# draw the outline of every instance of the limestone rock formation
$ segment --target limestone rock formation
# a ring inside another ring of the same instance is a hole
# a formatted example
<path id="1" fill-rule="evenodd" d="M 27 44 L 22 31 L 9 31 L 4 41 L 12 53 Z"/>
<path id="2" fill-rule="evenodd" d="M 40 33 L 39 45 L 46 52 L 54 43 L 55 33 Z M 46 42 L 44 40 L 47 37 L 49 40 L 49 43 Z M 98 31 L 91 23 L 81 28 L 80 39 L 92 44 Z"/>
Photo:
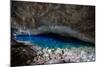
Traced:
<path id="1" fill-rule="evenodd" d="M 53 31 L 54 30 L 50 31 L 48 29 L 52 27 L 55 29 L 55 26 L 58 26 L 59 28 L 65 26 L 63 27 L 68 27 L 63 30 L 66 31 L 67 31 L 67 28 L 69 28 L 74 31 L 78 32 L 78 34 L 77 35 L 72 33 L 70 33 L 70 35 L 74 35 L 77 38 L 82 39 L 80 40 L 90 41 L 94 43 L 95 41 L 95 7 L 93 6 L 80 5 L 60 4 L 55 4 L 45 3 L 31 2 L 27 2 L 21 1 L 23 2 L 16 1 L 12 1 L 11 8 L 11 24 L 12 28 L 18 28 L 16 29 L 23 31 L 21 30 L 25 30 L 29 29 L 27 30 L 33 31 L 33 33 L 35 33 L 34 31 L 38 31 L 39 27 L 40 28 L 42 29 L 41 31 L 42 33 L 44 29 L 45 27 L 46 31 L 53 32 L 55 33 L 56 31 L 57 30 Z M 59 30 L 63 35 L 62 29 L 56 29 Z M 42 27 L 43 27 L 44 27 L 43 30 Z"/>

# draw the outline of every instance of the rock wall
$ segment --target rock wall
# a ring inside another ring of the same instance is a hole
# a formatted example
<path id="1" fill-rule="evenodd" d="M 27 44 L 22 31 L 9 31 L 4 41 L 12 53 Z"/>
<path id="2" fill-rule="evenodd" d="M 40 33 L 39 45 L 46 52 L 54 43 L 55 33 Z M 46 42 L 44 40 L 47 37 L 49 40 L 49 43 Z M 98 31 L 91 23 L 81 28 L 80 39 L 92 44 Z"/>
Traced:
<path id="1" fill-rule="evenodd" d="M 62 32 L 63 35 L 62 28 L 61 30 L 60 27 L 65 26 L 63 27 L 67 27 L 63 29 L 65 31 L 69 28 L 74 31 L 78 32 L 78 34 L 77 35 L 72 33 L 69 34 L 76 36 L 74 37 L 78 38 L 82 40 L 89 41 L 90 41 L 94 43 L 95 41 L 95 6 L 78 5 L 64 4 L 56 4 L 46 3 L 32 2 L 16 1 L 12 1 L 11 4 L 11 27 L 13 28 L 22 29 L 20 30 L 25 30 L 27 29 L 32 31 L 34 32 L 32 33 L 36 33 L 34 31 L 36 31 L 40 28 L 44 27 L 47 31 L 51 32 L 48 28 L 53 27 L 54 27 L 54 30 L 56 25 L 57 27 L 58 25 L 59 29 L 56 29 L 60 31 L 58 32 Z M 56 30 L 54 31 L 53 32 L 54 33 L 56 32 Z M 84 35 L 85 36 L 80 36 L 80 35 Z M 70 32 L 72 31 L 68 31 L 66 32 Z M 87 37 L 86 38 L 86 39 L 83 38 Z"/>

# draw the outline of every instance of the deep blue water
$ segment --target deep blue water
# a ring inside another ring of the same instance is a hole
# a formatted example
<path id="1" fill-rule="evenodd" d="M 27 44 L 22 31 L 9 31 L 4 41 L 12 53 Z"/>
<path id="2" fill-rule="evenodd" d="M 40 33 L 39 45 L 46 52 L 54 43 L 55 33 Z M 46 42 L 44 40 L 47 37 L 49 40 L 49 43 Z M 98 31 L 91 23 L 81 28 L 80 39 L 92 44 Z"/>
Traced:
<path id="1" fill-rule="evenodd" d="M 28 41 L 32 43 L 33 44 L 35 44 L 43 48 L 47 48 L 45 47 L 52 48 L 65 48 L 68 47 L 66 48 L 76 47 L 89 46 L 91 45 L 91 43 L 87 43 L 80 40 L 74 38 L 70 38 L 69 36 L 69 38 L 65 38 L 57 35 L 58 36 L 52 35 L 17 35 L 16 38 L 16 40 L 23 41 Z"/>

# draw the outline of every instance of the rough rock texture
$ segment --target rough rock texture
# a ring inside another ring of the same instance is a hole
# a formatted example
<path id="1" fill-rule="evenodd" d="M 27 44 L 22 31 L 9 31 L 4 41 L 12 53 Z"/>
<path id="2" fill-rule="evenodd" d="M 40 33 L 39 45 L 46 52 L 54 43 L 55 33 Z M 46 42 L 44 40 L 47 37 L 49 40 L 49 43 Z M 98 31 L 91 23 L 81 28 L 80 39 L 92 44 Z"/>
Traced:
<path id="1" fill-rule="evenodd" d="M 89 41 L 95 42 L 95 7 L 93 6 L 74 5 L 66 4 L 68 5 L 62 4 L 55 4 L 45 3 L 31 2 L 27 2 L 21 1 L 23 2 L 16 1 L 12 1 L 11 8 L 11 26 L 19 29 L 29 29 L 34 31 L 35 28 L 35 30 L 37 29 L 42 27 L 40 26 L 48 26 L 46 27 L 55 26 L 53 27 L 58 26 L 63 26 L 71 28 L 71 29 L 76 31 L 83 34 L 81 35 L 85 35 L 83 36 L 81 36 L 81 38 L 85 37 L 89 38 L 84 41 L 89 40 L 91 40 Z M 80 36 L 76 36 L 80 38 Z M 60 31 L 62 30 L 60 29 L 59 29 Z M 65 28 L 64 30 L 66 30 Z"/>
<path id="2" fill-rule="evenodd" d="M 95 43 L 95 6 L 78 5 L 62 4 L 55 4 L 45 3 L 33 2 L 15 1 L 11 1 L 11 65 L 14 66 L 27 65 L 34 64 L 33 60 L 35 56 L 38 59 L 36 48 L 35 46 L 29 45 L 24 45 L 26 44 L 16 42 L 15 38 L 14 40 L 14 35 L 21 33 L 22 31 L 26 32 L 27 30 L 29 33 L 36 34 L 51 33 L 58 34 L 66 36 L 70 36 L 78 39 L 90 42 Z M 90 52 L 92 52 L 91 50 Z M 93 55 L 94 57 L 94 54 Z M 37 63 L 37 60 L 36 61 Z"/>
<path id="3" fill-rule="evenodd" d="M 53 48 L 55 49 L 51 48 L 52 49 L 47 48 L 40 48 L 40 49 L 35 47 L 34 45 L 25 45 L 25 43 L 19 43 L 15 42 L 17 43 L 13 45 L 11 45 L 11 66 L 21 66 L 32 65 L 36 65 L 51 64 L 66 63 L 71 63 L 86 62 L 94 62 L 95 60 L 95 48 L 93 47 L 84 47 L 74 48 L 76 47 L 70 48 L 63 48 L 65 49 L 57 48 Z"/>
<path id="4" fill-rule="evenodd" d="M 33 2 L 15 1 L 11 1 L 11 64 L 12 66 L 29 65 L 33 62 L 34 57 L 37 57 L 37 54 L 36 47 L 31 45 L 24 45 L 26 44 L 16 42 L 15 38 L 14 40 L 14 35 L 15 35 L 22 32 L 23 31 L 28 31 L 30 34 L 32 31 L 32 34 L 48 33 L 61 34 L 59 35 L 70 36 L 81 40 L 88 41 L 94 43 L 95 43 L 95 6 L 78 5 L 62 4 L 55 4 L 45 3 Z M 37 60 L 36 61 L 37 63 Z"/>
<path id="5" fill-rule="evenodd" d="M 32 62 L 32 58 L 33 60 L 36 55 L 36 50 L 34 48 L 33 50 L 34 46 L 28 45 L 24 45 L 23 43 L 19 43 L 15 42 L 17 43 L 13 45 L 11 45 L 11 66 L 19 66 L 28 65 Z"/>

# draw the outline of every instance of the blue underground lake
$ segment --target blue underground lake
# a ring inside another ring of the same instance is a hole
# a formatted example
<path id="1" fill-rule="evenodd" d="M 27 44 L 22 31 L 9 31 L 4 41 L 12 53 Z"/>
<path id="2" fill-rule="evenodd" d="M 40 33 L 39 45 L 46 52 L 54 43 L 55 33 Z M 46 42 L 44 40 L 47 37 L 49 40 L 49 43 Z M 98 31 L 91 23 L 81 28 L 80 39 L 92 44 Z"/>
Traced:
<path id="1" fill-rule="evenodd" d="M 56 35 L 43 34 L 39 35 L 18 35 L 16 36 L 16 40 L 20 41 L 24 41 L 22 42 L 27 41 L 31 42 L 31 43 L 41 47 L 44 48 L 48 47 L 49 48 L 67 48 L 76 47 L 76 48 L 80 47 L 89 46 L 93 46 L 93 44 L 91 43 L 85 42 L 75 38 L 69 37 L 65 37 L 57 35 Z"/>

